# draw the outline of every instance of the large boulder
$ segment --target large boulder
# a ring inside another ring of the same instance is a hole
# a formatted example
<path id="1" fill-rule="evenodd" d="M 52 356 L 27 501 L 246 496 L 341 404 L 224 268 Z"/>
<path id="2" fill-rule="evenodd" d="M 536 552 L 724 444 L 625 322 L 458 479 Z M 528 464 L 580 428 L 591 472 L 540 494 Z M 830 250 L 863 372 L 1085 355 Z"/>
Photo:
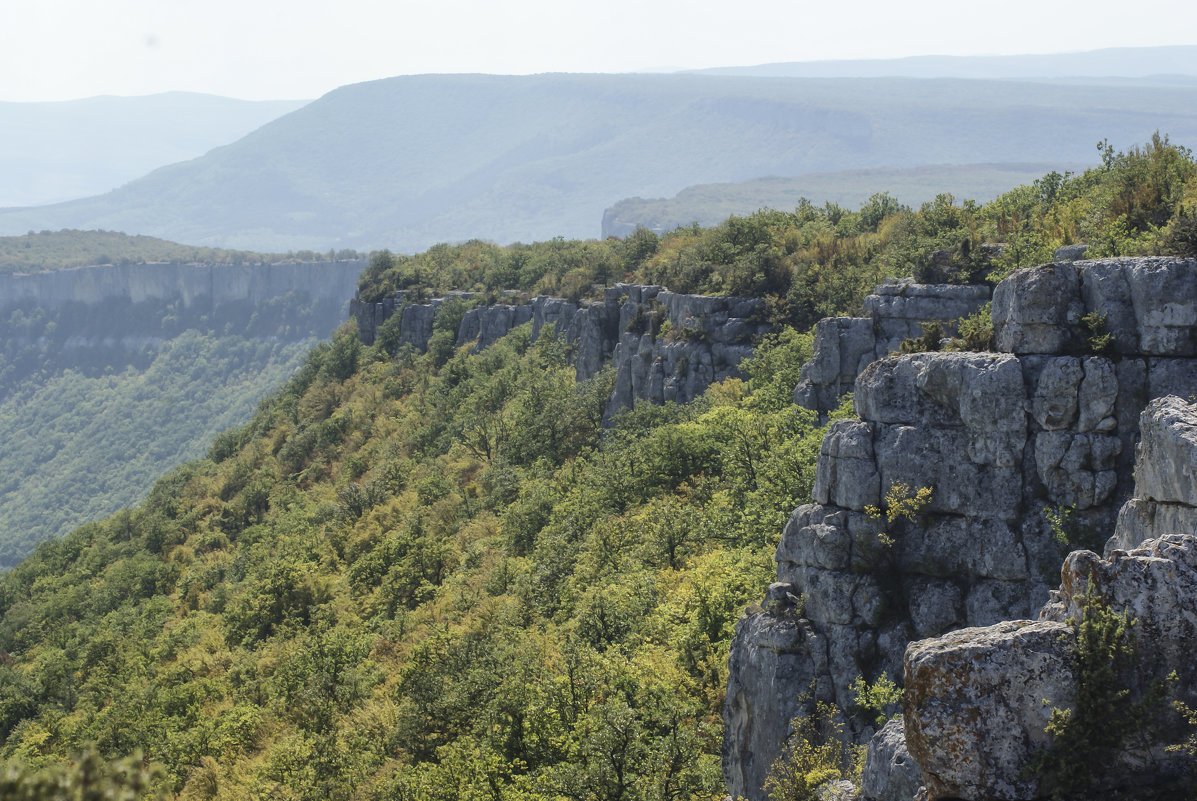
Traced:
<path id="1" fill-rule="evenodd" d="M 1197 474 L 1190 467 L 1197 462 L 1197 405 L 1173 396 L 1152 401 L 1141 415 L 1142 438 L 1136 459 L 1136 498 L 1124 505 L 1104 559 L 1089 550 L 1074 551 L 1064 560 L 1059 587 L 1040 611 L 1038 622 L 1017 621 L 960 631 L 910 644 L 905 656 L 905 744 L 920 764 L 929 798 L 994 799 L 1033 799 L 1061 789 L 1035 765 L 1037 757 L 1054 747 L 1046 729 L 1049 707 L 1070 708 L 1081 691 L 1076 626 L 1096 609 L 1131 620 L 1131 664 L 1114 663 L 1119 690 L 1148 717 L 1110 754 L 1072 755 L 1093 762 L 1090 772 L 1093 793 L 1166 785 L 1188 768 L 1182 755 L 1167 747 L 1189 737 L 1188 729 L 1163 701 L 1150 702 L 1162 685 L 1192 708 L 1197 701 L 1197 569 Z M 1126 721 L 1108 720 L 1109 727 L 1125 725 Z M 1144 534 L 1158 535 L 1143 542 L 1137 539 Z"/>
<path id="2" fill-rule="evenodd" d="M 1197 536 L 1178 533 L 1147 542 L 1130 552 L 1116 551 L 1106 560 L 1087 550 L 1071 553 L 1063 567 L 1060 588 L 1040 613 L 1040 621 L 1008 621 L 984 628 L 965 629 L 911 644 L 906 651 L 904 711 L 906 746 L 921 766 L 929 799 L 1029 801 L 1060 789 L 1035 760 L 1055 745 L 1047 729 L 1052 708 L 1071 709 L 1080 691 L 1075 626 L 1092 603 L 1133 620 L 1134 662 L 1117 673 L 1129 701 L 1142 704 L 1149 721 L 1127 735 L 1121 746 L 1090 770 L 1090 792 L 1109 792 L 1160 785 L 1169 786 L 1187 767 L 1186 758 L 1168 747 L 1187 738 L 1188 730 L 1162 700 L 1152 706 L 1153 686 L 1164 686 L 1191 706 L 1197 696 L 1197 668 L 1191 655 L 1197 651 Z M 1109 727 L 1125 726 L 1129 721 L 1109 720 Z"/>
<path id="3" fill-rule="evenodd" d="M 1026 769 L 1035 754 L 1051 743 L 1046 730 L 1052 706 L 1065 707 L 1072 705 L 1075 693 L 1072 677 L 1073 658 L 1067 640 L 1071 627 L 1054 621 L 1025 621 L 1003 622 L 990 627 L 963 629 L 938 638 L 911 643 L 906 652 L 904 710 L 906 748 L 922 768 L 923 781 L 931 798 L 1000 799 L 1004 801 L 1037 798 L 1041 780 Z"/>

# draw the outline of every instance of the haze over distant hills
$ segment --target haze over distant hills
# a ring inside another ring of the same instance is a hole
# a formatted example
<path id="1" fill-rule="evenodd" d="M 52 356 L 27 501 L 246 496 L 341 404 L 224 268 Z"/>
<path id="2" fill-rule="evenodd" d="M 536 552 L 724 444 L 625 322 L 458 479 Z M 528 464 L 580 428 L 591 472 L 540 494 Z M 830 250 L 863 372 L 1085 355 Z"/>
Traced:
<path id="1" fill-rule="evenodd" d="M 892 78 L 790 78 L 680 74 L 572 75 L 551 74 L 530 76 L 456 75 L 406 76 L 343 87 L 199 158 L 166 167 L 101 196 L 49 206 L 0 211 L 0 235 L 59 228 L 99 228 L 152 235 L 192 244 L 274 251 L 385 247 L 410 252 L 440 242 L 482 238 L 502 242 L 599 235 L 603 211 L 623 197 L 668 197 L 689 186 L 818 172 L 941 165 L 1021 163 L 1093 163 L 1095 142 L 1107 138 L 1118 149 L 1144 142 L 1158 129 L 1180 144 L 1197 142 L 1197 84 L 1149 85 Z"/>
<path id="2" fill-rule="evenodd" d="M 892 59 L 868 59 L 785 62 L 746 66 L 710 68 L 690 71 L 698 74 L 788 77 L 890 77 L 996 79 L 1127 78 L 1186 76 L 1197 79 L 1197 45 L 1130 48 L 1108 48 L 1082 52 L 1027 55 L 961 56 L 920 56 Z"/>
<path id="3" fill-rule="evenodd" d="M 160 166 L 200 156 L 212 148 L 232 142 L 265 123 L 305 104 L 306 100 L 250 101 L 186 92 L 173 92 L 139 97 L 99 97 L 59 102 L 0 102 L 0 207 L 43 204 L 98 194 L 135 179 Z"/>
<path id="4" fill-rule="evenodd" d="M 904 203 L 916 207 L 943 193 L 950 193 L 958 200 L 970 199 L 986 202 L 1015 186 L 1031 183 L 1049 172 L 1079 172 L 1091 165 L 1075 163 L 1006 163 L 965 165 L 929 165 L 903 169 L 877 168 L 782 177 L 774 176 L 737 183 L 711 184 L 688 187 L 670 198 L 626 198 L 604 212 L 602 235 L 624 237 L 643 226 L 659 233 L 695 223 L 705 226 L 717 225 L 733 215 L 744 216 L 764 207 L 782 210 L 794 209 L 802 199 L 833 203 L 849 210 L 857 209 L 878 191 L 886 191 Z"/>

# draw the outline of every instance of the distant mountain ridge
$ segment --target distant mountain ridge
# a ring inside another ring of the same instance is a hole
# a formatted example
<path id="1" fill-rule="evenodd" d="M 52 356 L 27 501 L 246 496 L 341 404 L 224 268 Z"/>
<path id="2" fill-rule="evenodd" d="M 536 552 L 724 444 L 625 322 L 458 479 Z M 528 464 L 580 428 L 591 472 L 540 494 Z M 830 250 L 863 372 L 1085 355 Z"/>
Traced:
<path id="1" fill-rule="evenodd" d="M 0 200 L 0 207 L 44 204 L 103 193 L 135 179 L 160 166 L 198 157 L 215 147 L 230 143 L 268 122 L 306 104 L 308 100 L 251 101 L 187 92 L 173 92 L 135 97 L 104 96 L 61 102 L 0 102 Z"/>
<path id="2" fill-rule="evenodd" d="M 992 79 L 1005 80 L 1077 78 L 1140 78 L 1170 76 L 1189 76 L 1197 80 L 1197 46 L 1163 46 L 1131 48 L 1108 48 L 1072 53 L 961 56 L 933 55 L 886 59 L 831 60 L 782 62 L 748 66 L 719 67 L 687 71 L 696 74 L 787 77 L 892 77 Z"/>
<path id="3" fill-rule="evenodd" d="M 738 182 L 763 176 L 946 163 L 1089 162 L 1096 142 L 1105 138 L 1120 149 L 1143 141 L 1157 128 L 1181 143 L 1197 141 L 1197 86 L 1062 85 L 1032 82 L 900 79 L 790 79 L 704 75 L 547 75 L 530 76 L 444 75 L 407 76 L 342 87 L 200 158 L 165 167 L 105 195 L 51 206 L 0 211 L 0 235 L 59 228 L 98 228 L 153 235 L 198 245 L 271 250 L 387 247 L 412 253 L 438 242 L 478 238 L 504 242 L 598 235 L 603 211 L 620 198 L 668 196 L 695 184 Z"/>

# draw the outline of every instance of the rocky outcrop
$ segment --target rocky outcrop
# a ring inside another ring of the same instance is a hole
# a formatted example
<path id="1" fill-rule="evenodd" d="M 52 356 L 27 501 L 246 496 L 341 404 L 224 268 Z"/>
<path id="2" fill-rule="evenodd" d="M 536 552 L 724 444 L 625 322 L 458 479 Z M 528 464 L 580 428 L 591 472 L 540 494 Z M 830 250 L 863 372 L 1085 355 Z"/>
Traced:
<path id="1" fill-rule="evenodd" d="M 911 801 L 923 786 L 922 772 L 918 763 L 910 753 L 905 742 L 903 718 L 899 716 L 887 722 L 870 741 L 867 748 L 861 779 L 861 796 L 874 801 Z"/>
<path id="2" fill-rule="evenodd" d="M 801 612 L 780 626 L 768 608 L 742 618 L 731 648 L 723 757 L 730 793 L 759 800 L 766 770 L 781 746 L 775 727 L 802 710 L 806 694 L 851 710 L 854 678 L 902 677 L 902 658 L 909 640 L 1031 616 L 1047 599 L 1063 553 L 1051 530 L 1077 540 L 1112 530 L 1133 488 L 1133 460 L 1140 413 L 1152 397 L 1197 393 L 1197 364 L 1188 345 L 1197 320 L 1189 318 L 1187 288 L 1197 264 L 1186 260 L 1119 259 L 1047 265 L 1017 273 L 996 288 L 993 315 L 1003 353 L 932 353 L 887 357 L 864 368 L 854 384 L 855 418 L 833 423 L 821 447 L 812 503 L 795 510 L 777 548 L 778 592 L 801 599 Z M 1147 533 L 1178 520 L 1195 522 L 1174 489 L 1183 479 L 1161 474 L 1158 493 L 1123 509 L 1121 515 Z M 1088 354 L 1090 330 L 1082 321 L 1098 298 L 1121 311 L 1108 326 L 1119 345 L 1110 356 Z M 1001 630 L 991 636 L 1042 656 L 1049 636 L 1044 627 Z M 912 500 L 920 487 L 931 488 L 930 499 L 890 522 L 868 516 L 868 508 Z M 1076 319 L 1070 335 L 1047 342 L 1051 325 Z M 1117 306 L 1108 282 L 1119 280 L 1134 303 Z M 854 732 L 861 743 L 874 732 L 857 720 Z M 782 666 L 795 683 L 775 677 Z M 1102 295 L 1081 290 L 1106 285 Z M 1029 349 L 1015 343 L 1042 343 Z"/>
<path id="3" fill-rule="evenodd" d="M 593 377 L 607 362 L 615 365 L 616 386 L 608 402 L 607 417 L 637 401 L 686 403 L 699 395 L 713 382 L 738 375 L 738 364 L 752 354 L 752 342 L 770 328 L 764 321 L 764 301 L 754 299 L 675 294 L 659 286 L 619 284 L 606 290 L 602 302 L 580 304 L 557 298 L 539 296 L 525 304 L 476 307 L 467 311 L 458 330 L 457 346 L 473 343 L 475 352 L 489 346 L 516 327 L 531 322 L 534 341 L 547 324 L 554 327 L 555 335 L 567 344 L 579 381 Z M 404 304 L 402 298 L 390 298 L 374 304 L 355 300 L 351 306 L 363 342 L 372 345 L 380 325 L 396 313 L 401 314 L 400 342 L 425 351 L 442 298 L 427 304 Z"/>
<path id="4" fill-rule="evenodd" d="M 226 265 L 180 263 L 158 263 L 92 266 L 29 274 L 0 274 L 0 308 L 17 305 L 51 308 L 71 303 L 94 305 L 121 298 L 135 304 L 153 300 L 178 300 L 188 309 L 198 305 L 210 307 L 240 301 L 258 304 L 292 293 L 315 299 L 333 298 L 342 307 L 353 295 L 364 261 L 348 261 Z"/>
<path id="5" fill-rule="evenodd" d="M 612 357 L 617 369 L 616 383 L 607 412 L 631 406 L 637 399 L 659 404 L 667 402 L 686 403 L 701 394 L 710 383 L 738 375 L 738 363 L 752 355 L 752 342 L 769 329 L 763 319 L 764 303 L 755 299 L 674 294 L 659 287 L 635 287 L 620 306 L 620 338 Z M 662 334 L 666 323 L 669 333 Z"/>
<path id="6" fill-rule="evenodd" d="M 1192 705 L 1197 694 L 1197 666 L 1191 657 L 1197 647 L 1197 535 L 1169 528 L 1181 515 L 1178 510 L 1197 511 L 1197 406 L 1173 396 L 1152 401 L 1141 415 L 1142 438 L 1137 450 L 1135 498 L 1124 506 L 1104 560 L 1089 550 L 1073 551 L 1063 563 L 1060 586 L 1040 611 L 1038 621 L 1012 621 L 985 628 L 971 628 L 911 644 L 905 655 L 905 744 L 920 765 L 929 798 L 1030 800 L 1056 791 L 1049 776 L 1031 767 L 1037 755 L 1053 747 L 1046 729 L 1052 707 L 1073 708 L 1078 691 L 1075 622 L 1083 618 L 1086 604 L 1099 603 L 1115 614 L 1128 614 L 1134 621 L 1135 660 L 1117 676 L 1133 703 L 1149 697 L 1153 683 L 1166 684 L 1177 699 Z M 1093 771 L 1091 792 L 1102 793 L 1137 785 L 1165 783 L 1181 771 L 1177 755 L 1165 747 L 1189 736 L 1162 701 L 1149 711 L 1158 726 L 1147 742 L 1137 741 L 1110 755 Z M 1139 523 L 1144 505 L 1167 503 L 1175 512 L 1154 517 L 1146 528 Z M 1134 539 L 1141 534 L 1151 535 L 1146 541 Z"/>
<path id="7" fill-rule="evenodd" d="M 856 378 L 868 364 L 898 350 L 904 340 L 922 336 L 922 323 L 939 323 L 946 336 L 954 335 L 956 321 L 975 312 L 990 299 L 990 287 L 982 285 L 917 284 L 910 279 L 892 280 L 877 287 L 864 301 L 864 318 L 827 318 L 816 324 L 813 359 L 802 367 L 800 382 L 795 390 L 795 403 L 823 414 L 837 406 L 841 397 L 852 389 Z"/>

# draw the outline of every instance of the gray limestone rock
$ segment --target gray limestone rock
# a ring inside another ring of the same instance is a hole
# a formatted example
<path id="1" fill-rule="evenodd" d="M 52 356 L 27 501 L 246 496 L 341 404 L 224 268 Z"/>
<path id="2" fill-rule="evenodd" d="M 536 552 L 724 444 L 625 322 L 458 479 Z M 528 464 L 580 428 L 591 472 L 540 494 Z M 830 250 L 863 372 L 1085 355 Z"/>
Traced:
<path id="1" fill-rule="evenodd" d="M 874 357 L 876 343 L 871 318 L 824 318 L 816 325 L 812 359 L 802 366 L 799 383 L 795 389 L 795 404 L 820 412 L 829 411 L 837 406 L 840 397 L 851 390 L 858 374 Z"/>
<path id="2" fill-rule="evenodd" d="M 873 448 L 873 425 L 867 422 L 846 419 L 833 422 L 821 445 L 812 497 L 817 503 L 832 504 L 860 512 L 870 505 L 877 506 L 880 502 L 881 481 Z"/>
<path id="3" fill-rule="evenodd" d="M 1048 745 L 1051 739 L 1045 730 L 1053 705 L 1064 709 L 1073 703 L 1072 657 L 1067 640 L 1072 627 L 1057 621 L 1005 621 L 986 628 L 966 628 L 937 638 L 911 643 L 905 657 L 904 731 L 907 749 L 922 769 L 922 777 L 930 798 L 997 799 L 1004 801 L 1036 798 L 1040 793 L 1040 778 L 1024 769 L 1034 754 Z"/>
<path id="4" fill-rule="evenodd" d="M 1075 261 L 1083 259 L 1088 249 L 1088 245 L 1084 244 L 1075 244 L 1058 247 L 1053 253 L 1053 261 Z"/>
<path id="5" fill-rule="evenodd" d="M 1019 354 L 1054 354 L 1070 352 L 1077 347 L 1078 327 L 1086 309 L 1080 293 L 1080 275 L 1077 262 L 1051 264 L 1019 270 L 1001 282 L 994 292 L 991 311 L 998 351 Z"/>
<path id="6" fill-rule="evenodd" d="M 1194 404 L 1176 397 L 1167 397 L 1152 400 L 1141 415 L 1141 440 L 1136 462 L 1136 496 L 1145 500 L 1169 503 L 1180 503 L 1197 508 L 1197 408 Z"/>
<path id="7" fill-rule="evenodd" d="M 1071 506 L 1077 523 L 1105 533 L 1121 521 L 1106 550 L 1112 557 L 1152 537 L 1197 534 L 1197 461 L 1193 460 L 1197 412 L 1179 398 L 1154 404 L 1145 421 L 1139 468 L 1133 464 L 1141 413 L 1151 398 L 1164 394 L 1197 396 L 1197 359 L 1185 355 L 1186 302 L 1158 315 L 1147 306 L 1166 302 L 1163 286 L 1184 292 L 1192 262 L 1170 260 L 1180 276 L 1159 275 L 1167 260 L 1121 259 L 1049 265 L 1017 273 L 1001 285 L 992 310 L 1010 354 L 927 353 L 881 359 L 860 372 L 855 385 L 856 420 L 836 421 L 821 448 L 813 496 L 816 503 L 796 509 L 777 548 L 778 575 L 803 602 L 805 620 L 824 647 L 818 655 L 795 654 L 822 693 L 844 706 L 851 703 L 851 680 L 890 669 L 906 638 L 939 634 L 956 625 L 988 626 L 1033 615 L 1048 598 L 1061 558 L 1043 510 Z M 971 756 L 973 776 L 951 786 L 968 793 L 1034 747 L 1045 723 L 1042 694 L 1059 690 L 1066 699 L 1068 684 L 1036 671 L 1067 656 L 1058 647 L 1066 616 L 1016 625 L 988 634 L 983 648 L 961 643 L 960 671 L 982 656 L 984 676 L 960 691 L 958 700 L 1026 689 L 1035 699 L 1000 699 L 951 731 L 944 717 L 937 726 L 977 750 L 1007 727 L 1024 738 L 1001 754 Z M 889 523 L 865 515 L 864 508 L 900 481 L 911 491 L 932 486 L 931 502 L 918 513 Z M 1113 358 L 1087 354 L 1089 330 L 1079 320 L 1099 302 L 1108 304 L 1108 325 L 1119 343 Z M 1016 797 L 1027 789 L 1024 778 L 1005 774 L 1003 789 L 976 798 Z M 1029 671 L 1033 679 L 1002 682 L 1001 660 Z M 1181 571 L 1161 565 L 1142 574 L 1143 588 Z M 1117 511 L 1131 495 L 1137 472 L 1145 495 Z M 977 733 L 977 715 L 992 715 L 993 727 Z M 771 702 L 767 695 L 741 697 L 746 707 Z M 1152 605 L 1142 598 L 1129 605 L 1135 615 Z M 946 777 L 956 752 L 940 757 Z M 903 289 L 896 284 L 877 293 L 896 297 Z M 945 798 L 947 778 L 929 796 Z M 893 545 L 884 546 L 877 533 L 883 529 Z M 1140 340 L 1164 344 L 1142 350 Z M 857 738 L 872 733 L 857 726 Z"/>
<path id="8" fill-rule="evenodd" d="M 862 775 L 861 794 L 866 801 L 912 801 L 922 786 L 922 772 L 917 762 L 910 754 L 905 742 L 903 718 L 899 716 L 887 722 L 869 742 Z"/>
<path id="9" fill-rule="evenodd" d="M 821 693 L 817 677 L 827 674 L 827 643 L 807 621 L 782 609 L 780 615 L 776 609 L 772 614 L 750 613 L 738 622 L 729 655 L 729 678 L 723 714 L 727 734 L 723 741 L 722 764 L 729 793 L 734 797 L 763 798 L 762 788 L 770 767 L 790 730 L 790 721 L 796 714 L 811 714 L 816 700 L 830 700 L 825 680 Z M 808 694 L 813 682 L 816 690 L 814 699 Z"/>
<path id="10" fill-rule="evenodd" d="M 823 414 L 837 406 L 841 396 L 851 390 L 855 379 L 868 363 L 897 351 L 904 340 L 921 336 L 923 323 L 934 322 L 940 325 L 946 337 L 955 334 L 955 321 L 976 311 L 990 299 L 990 288 L 984 285 L 916 284 L 910 279 L 889 279 L 864 300 L 864 316 L 859 318 L 827 318 L 817 323 L 812 360 L 803 366 L 795 396 L 795 403 Z"/>
<path id="11" fill-rule="evenodd" d="M 436 313 L 443 301 L 439 299 L 427 304 L 413 304 L 405 306 L 401 311 L 400 336 L 400 346 L 408 345 L 422 352 L 426 351 L 433 331 L 433 323 Z"/>
<path id="12" fill-rule="evenodd" d="M 1115 533 L 1106 543 L 1104 551 L 1107 556 L 1115 550 L 1128 551 L 1138 547 L 1147 540 L 1176 533 L 1197 535 L 1197 507 L 1176 503 L 1162 503 L 1141 499 L 1133 499 L 1122 506 L 1119 514 Z"/>

